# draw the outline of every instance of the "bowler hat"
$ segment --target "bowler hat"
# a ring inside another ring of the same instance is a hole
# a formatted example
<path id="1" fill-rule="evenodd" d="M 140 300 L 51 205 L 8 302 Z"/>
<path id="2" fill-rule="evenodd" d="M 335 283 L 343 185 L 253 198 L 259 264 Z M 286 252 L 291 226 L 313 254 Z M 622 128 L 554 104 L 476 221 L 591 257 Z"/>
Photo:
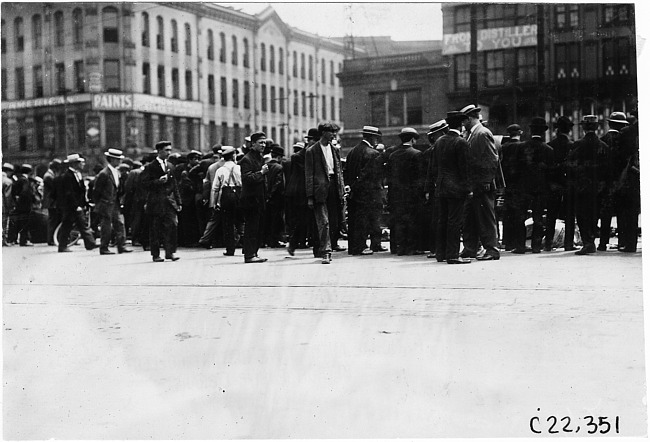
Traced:
<path id="1" fill-rule="evenodd" d="M 159 151 L 163 149 L 168 146 L 170 146 L 172 145 L 171 141 L 168 141 L 164 140 L 156 143 L 155 146 L 156 151 Z"/>
<path id="2" fill-rule="evenodd" d="M 598 122 L 598 117 L 595 115 L 585 115 L 580 123 L 580 124 L 584 125 L 591 124 L 598 125 L 599 121 Z"/>
<path id="3" fill-rule="evenodd" d="M 628 125 L 629 123 L 626 116 L 623 112 L 612 112 L 609 117 L 608 120 L 610 122 Z"/>
<path id="4" fill-rule="evenodd" d="M 277 156 L 279 156 L 284 155 L 284 148 L 279 145 L 280 144 L 275 143 L 271 145 L 271 151 L 272 155 Z"/>
<path id="5" fill-rule="evenodd" d="M 84 162 L 85 160 L 84 158 L 80 156 L 81 155 L 77 153 L 73 153 L 68 155 L 67 156 L 65 161 L 64 159 L 64 163 L 71 163 L 80 162 Z"/>
<path id="6" fill-rule="evenodd" d="M 137 160 L 136 160 L 134 161 L 133 162 L 133 167 L 134 169 L 138 169 L 142 167 L 142 162 L 141 162 Z"/>
<path id="7" fill-rule="evenodd" d="M 236 151 L 235 147 L 231 146 L 223 146 L 220 153 L 225 156 L 226 155 L 230 154 Z"/>
<path id="8" fill-rule="evenodd" d="M 414 128 L 408 127 L 402 128 L 399 134 L 400 138 L 405 137 L 403 138 L 407 138 L 410 136 L 411 139 L 418 139 L 419 137 L 419 133 Z"/>
<path id="9" fill-rule="evenodd" d="M 361 132 L 363 134 L 374 135 L 378 136 L 382 134 L 381 133 L 377 127 L 371 126 L 364 126 Z"/>
<path id="10" fill-rule="evenodd" d="M 449 126 L 445 119 L 443 119 L 431 124 L 428 128 L 427 136 L 436 133 L 440 131 L 448 128 Z"/>
<path id="11" fill-rule="evenodd" d="M 516 124 L 510 124 L 506 129 L 506 131 L 510 134 L 516 133 L 520 131 L 521 131 L 521 129 L 520 125 Z"/>
<path id="12" fill-rule="evenodd" d="M 117 159 L 123 159 L 124 157 L 123 153 L 120 149 L 109 148 L 108 151 L 104 152 L 104 155 L 107 157 Z"/>
<path id="13" fill-rule="evenodd" d="M 310 128 L 308 131 L 306 138 L 307 140 L 320 138 L 319 137 L 318 134 L 319 133 L 317 128 Z"/>
<path id="14" fill-rule="evenodd" d="M 262 138 L 266 138 L 266 134 L 265 133 L 260 131 L 261 132 L 256 132 L 252 134 L 251 134 L 250 138 L 252 143 L 254 143 L 261 139 Z"/>
<path id="15" fill-rule="evenodd" d="M 475 104 L 470 104 L 461 109 L 460 112 L 467 116 L 474 113 L 478 114 L 481 110 L 481 108 L 474 105 Z"/>
<path id="16" fill-rule="evenodd" d="M 529 127 L 533 128 L 547 130 L 548 126 L 545 119 L 542 117 L 533 117 L 531 120 Z"/>

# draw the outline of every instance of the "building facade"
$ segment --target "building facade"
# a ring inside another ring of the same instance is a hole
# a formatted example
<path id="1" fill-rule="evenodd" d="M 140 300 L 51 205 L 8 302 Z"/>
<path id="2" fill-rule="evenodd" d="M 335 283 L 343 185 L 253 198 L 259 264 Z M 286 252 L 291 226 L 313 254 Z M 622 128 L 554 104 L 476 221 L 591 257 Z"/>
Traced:
<path id="1" fill-rule="evenodd" d="M 636 46 L 634 4 L 479 4 L 443 3 L 443 54 L 449 58 L 448 87 L 448 98 L 451 108 L 459 108 L 473 101 L 470 92 L 470 23 L 475 19 L 477 24 L 478 100 L 492 129 L 501 133 L 510 124 L 516 122 L 526 127 L 532 116 L 541 115 L 554 122 L 560 115 L 572 116 L 576 126 L 583 115 L 594 114 L 604 121 L 612 111 L 632 112 L 637 107 Z M 544 19 L 538 21 L 540 11 Z M 538 58 L 538 49 L 543 56 Z"/>
<path id="2" fill-rule="evenodd" d="M 2 3 L 2 151 L 6 161 L 33 163 L 63 156 L 69 152 L 81 152 L 91 158 L 98 158 L 107 147 L 122 148 L 130 157 L 138 157 L 161 139 L 169 139 L 181 152 L 196 149 L 206 152 L 216 143 L 238 145 L 254 130 L 263 130 L 290 153 L 292 144 L 321 120 L 331 120 L 342 126 L 340 112 L 342 88 L 336 75 L 342 68 L 344 45 L 286 25 L 270 6 L 256 16 L 209 3 Z"/>

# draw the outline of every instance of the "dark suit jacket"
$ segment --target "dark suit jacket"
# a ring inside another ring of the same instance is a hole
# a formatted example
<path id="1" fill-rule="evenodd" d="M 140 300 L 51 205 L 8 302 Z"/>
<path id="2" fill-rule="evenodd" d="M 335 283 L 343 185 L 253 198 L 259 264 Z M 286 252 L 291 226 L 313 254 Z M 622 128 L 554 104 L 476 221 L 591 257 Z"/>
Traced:
<path id="1" fill-rule="evenodd" d="M 490 130 L 479 124 L 470 135 L 468 140 L 469 144 L 468 158 L 469 174 L 469 180 L 474 190 L 481 190 L 485 184 L 491 184 L 496 190 L 496 178 L 499 167 L 499 157 L 494 138 Z"/>
<path id="2" fill-rule="evenodd" d="M 99 172 L 94 181 L 93 194 L 93 199 L 95 203 L 95 212 L 102 216 L 110 216 L 116 208 L 116 205 L 119 209 L 119 196 L 118 185 L 115 181 L 112 173 L 107 166 Z"/>
<path id="3" fill-rule="evenodd" d="M 293 198 L 295 202 L 305 205 L 307 200 L 306 194 L 305 175 L 305 163 L 306 149 L 303 149 L 291 156 L 290 164 L 291 164 L 289 177 L 287 180 L 285 194 L 288 197 Z"/>
<path id="4" fill-rule="evenodd" d="M 437 140 L 434 146 L 432 164 L 432 171 L 435 182 L 435 196 L 442 198 L 453 198 L 464 199 L 468 194 L 470 189 L 468 181 L 467 158 L 467 152 L 469 147 L 467 141 L 454 132 L 449 132 Z"/>
<path id="5" fill-rule="evenodd" d="M 73 172 L 69 169 L 68 169 L 56 178 L 55 178 L 54 182 L 56 197 L 56 201 L 57 207 L 61 210 L 62 214 L 70 214 L 75 212 L 78 207 L 85 207 L 87 204 L 85 181 L 78 182 Z"/>
<path id="6" fill-rule="evenodd" d="M 168 162 L 168 171 L 164 171 L 157 159 L 155 159 L 147 165 L 142 173 L 142 185 L 147 192 L 146 212 L 149 214 L 154 214 L 177 213 L 181 205 L 181 200 L 176 180 L 174 176 L 174 166 Z M 166 173 L 168 174 L 168 180 L 164 183 L 160 181 L 160 177 Z"/>
<path id="7" fill-rule="evenodd" d="M 251 149 L 242 159 L 239 163 L 241 169 L 242 185 L 242 192 L 240 200 L 240 208 L 264 208 L 266 197 L 266 188 L 265 190 L 266 177 L 262 174 L 261 170 L 264 163 L 261 155 L 257 152 Z"/>
<path id="8" fill-rule="evenodd" d="M 344 174 L 344 182 L 351 187 L 351 198 L 357 203 L 364 205 L 377 204 L 381 204 L 382 196 L 383 165 L 381 161 L 381 154 L 366 142 L 362 141 L 350 151 L 346 158 L 346 168 Z"/>
<path id="9" fill-rule="evenodd" d="M 402 145 L 391 154 L 388 160 L 387 167 L 388 171 L 387 175 L 388 181 L 388 200 L 392 210 L 397 205 L 405 204 L 410 205 L 417 204 L 418 200 L 419 170 L 419 163 L 421 152 L 410 146 L 406 145 Z"/>
<path id="10" fill-rule="evenodd" d="M 27 213 L 32 210 L 32 206 L 35 200 L 35 196 L 29 179 L 26 175 L 18 174 L 12 188 L 12 193 L 15 203 L 14 209 L 16 212 Z"/>
<path id="11" fill-rule="evenodd" d="M 327 171 L 327 164 L 319 141 L 308 148 L 305 154 L 305 175 L 306 195 L 308 199 L 312 198 L 315 203 L 326 203 L 330 184 L 338 187 L 338 196 L 342 200 L 344 193 L 344 185 L 339 151 L 330 145 L 328 146 L 332 152 L 334 167 L 334 180 L 331 184 Z"/>
<path id="12" fill-rule="evenodd" d="M 266 181 L 267 185 L 266 194 L 267 202 L 276 206 L 280 206 L 284 204 L 285 185 L 284 180 L 283 167 L 277 160 L 273 159 L 267 163 L 269 169 Z"/>
<path id="13" fill-rule="evenodd" d="M 610 186 L 618 178 L 625 167 L 627 163 L 623 158 L 621 154 L 620 143 L 620 132 L 616 131 L 608 131 L 601 139 L 604 143 L 608 145 L 608 150 L 606 154 L 607 158 L 607 167 L 601 171 L 601 180 L 606 181 Z"/>
<path id="14" fill-rule="evenodd" d="M 573 143 L 567 135 L 560 134 L 547 144 L 553 149 L 553 165 L 550 167 L 548 177 L 551 190 L 561 190 L 567 186 L 569 177 L 568 174 L 568 157 L 569 153 L 573 148 Z"/>
<path id="15" fill-rule="evenodd" d="M 521 143 L 517 151 L 517 168 L 519 172 L 519 178 L 518 187 L 527 194 L 545 194 L 548 190 L 548 179 L 547 181 L 548 168 L 552 165 L 554 161 L 552 148 L 539 138 L 531 138 L 531 139 Z"/>
<path id="16" fill-rule="evenodd" d="M 578 194 L 593 194 L 601 190 L 599 184 L 599 172 L 605 167 L 603 163 L 608 159 L 605 154 L 608 148 L 608 146 L 600 140 L 594 132 L 587 132 L 584 137 L 574 143 L 574 148 L 569 154 L 570 166 L 573 172 L 575 179 L 575 189 Z"/>

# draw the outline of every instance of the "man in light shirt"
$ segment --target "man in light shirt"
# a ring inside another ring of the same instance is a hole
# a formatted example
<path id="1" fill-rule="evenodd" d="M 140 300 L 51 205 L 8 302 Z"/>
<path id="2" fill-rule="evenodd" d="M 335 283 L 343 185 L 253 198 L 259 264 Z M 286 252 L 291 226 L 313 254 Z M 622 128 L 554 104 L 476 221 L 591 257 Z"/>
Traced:
<path id="1" fill-rule="evenodd" d="M 221 213 L 221 223 L 223 227 L 223 237 L 226 249 L 224 252 L 224 256 L 234 256 L 236 245 L 239 239 L 236 233 L 236 222 L 242 183 L 240 166 L 234 162 L 234 157 L 236 153 L 236 149 L 232 146 L 224 146 L 222 152 L 223 158 L 225 162 L 217 171 L 213 182 L 212 191 L 213 199 L 210 204 Z"/>

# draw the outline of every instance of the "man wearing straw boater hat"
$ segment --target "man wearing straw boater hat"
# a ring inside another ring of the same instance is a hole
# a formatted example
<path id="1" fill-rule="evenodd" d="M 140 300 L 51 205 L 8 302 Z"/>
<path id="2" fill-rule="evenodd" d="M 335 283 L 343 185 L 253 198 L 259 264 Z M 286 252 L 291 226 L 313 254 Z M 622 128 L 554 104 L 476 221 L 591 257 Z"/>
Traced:
<path id="1" fill-rule="evenodd" d="M 132 250 L 125 248 L 126 235 L 124 221 L 124 217 L 120 209 L 120 197 L 123 192 L 124 185 L 121 181 L 120 174 L 117 168 L 120 164 L 124 156 L 121 150 L 110 148 L 104 154 L 106 158 L 107 164 L 105 168 L 101 170 L 95 179 L 93 190 L 93 199 L 95 203 L 95 211 L 100 217 L 101 234 L 99 255 L 112 255 L 116 253 L 108 249 L 113 232 L 115 232 L 116 242 L 118 253 L 130 253 Z"/>
<path id="2" fill-rule="evenodd" d="M 436 181 L 434 178 L 433 162 L 435 154 L 435 145 L 436 141 L 449 132 L 449 126 L 445 119 L 442 119 L 428 126 L 427 137 L 430 147 L 423 152 L 421 158 L 420 178 L 422 183 L 423 200 L 422 209 L 422 221 L 420 228 L 424 233 L 422 238 L 426 245 L 422 248 L 431 251 L 426 258 L 435 258 L 436 248 L 436 234 L 438 221 L 439 201 L 435 196 Z"/>
<path id="3" fill-rule="evenodd" d="M 371 126 L 364 126 L 361 132 L 363 138 L 360 143 L 355 146 L 346 157 L 346 168 L 344 172 L 345 185 L 350 186 L 350 193 L 348 199 L 348 254 L 353 255 L 369 255 L 375 252 L 386 251 L 381 244 L 381 235 L 380 218 L 382 206 L 382 188 L 383 168 L 380 160 L 381 154 L 375 149 L 381 133 L 377 127 Z M 369 236 L 371 244 L 369 249 L 366 242 Z"/>
<path id="4" fill-rule="evenodd" d="M 85 159 L 77 153 L 69 154 L 64 162 L 69 168 L 55 179 L 56 204 L 61 212 L 62 224 L 58 237 L 58 252 L 71 252 L 72 250 L 67 247 L 69 236 L 73 226 L 80 232 L 87 250 L 91 250 L 97 247 L 92 231 L 89 227 L 83 209 L 89 205 L 86 196 L 86 187 L 81 172 L 85 165 Z"/>

